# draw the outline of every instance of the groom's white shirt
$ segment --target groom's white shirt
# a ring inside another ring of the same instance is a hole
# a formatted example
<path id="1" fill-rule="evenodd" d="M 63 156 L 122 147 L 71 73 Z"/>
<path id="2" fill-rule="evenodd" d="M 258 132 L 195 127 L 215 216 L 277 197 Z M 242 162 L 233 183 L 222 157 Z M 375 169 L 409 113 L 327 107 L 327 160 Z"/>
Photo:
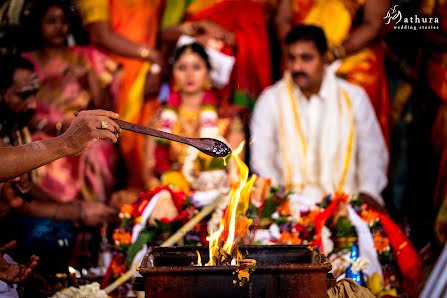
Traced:
<path id="1" fill-rule="evenodd" d="M 319 93 L 312 95 L 310 99 L 306 99 L 297 86 L 293 84 L 294 97 L 297 103 L 301 125 L 307 148 L 307 154 L 303 155 L 302 143 L 297 132 L 290 96 L 287 87 L 287 76 L 265 90 L 258 99 L 254 111 L 251 124 L 251 167 L 258 175 L 271 178 L 275 183 L 284 185 L 287 181 L 287 166 L 292 184 L 304 184 L 304 188 L 294 190 L 299 194 L 319 200 L 322 195 L 336 191 L 345 163 L 351 123 L 354 123 L 354 139 L 350 161 L 344 182 L 343 190 L 350 194 L 366 193 L 375 198 L 379 203 L 384 204 L 380 195 L 387 183 L 387 173 L 389 154 L 380 127 L 369 99 L 363 89 L 337 77 L 332 72 L 326 71 Z M 343 94 L 347 94 L 350 103 L 343 106 L 345 102 Z M 304 176 L 302 166 L 305 162 L 307 165 Z M 310 185 L 319 185 L 317 190 Z"/>

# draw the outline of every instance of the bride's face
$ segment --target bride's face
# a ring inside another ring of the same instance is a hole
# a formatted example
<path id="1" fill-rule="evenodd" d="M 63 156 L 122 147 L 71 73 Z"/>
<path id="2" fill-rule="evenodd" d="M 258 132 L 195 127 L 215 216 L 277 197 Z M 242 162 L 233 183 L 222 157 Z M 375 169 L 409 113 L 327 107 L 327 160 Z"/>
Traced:
<path id="1" fill-rule="evenodd" d="M 192 94 L 203 91 L 207 82 L 209 73 L 207 68 L 206 63 L 200 56 L 192 51 L 186 50 L 180 57 L 174 65 L 173 72 L 174 78 L 177 85 L 181 93 L 182 92 Z"/>

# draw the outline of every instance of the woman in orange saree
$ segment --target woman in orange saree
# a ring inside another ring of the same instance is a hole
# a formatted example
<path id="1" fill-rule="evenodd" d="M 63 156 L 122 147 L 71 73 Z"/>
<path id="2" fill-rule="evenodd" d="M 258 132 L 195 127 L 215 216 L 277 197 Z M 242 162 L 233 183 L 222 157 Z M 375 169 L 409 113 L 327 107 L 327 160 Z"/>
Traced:
<path id="1" fill-rule="evenodd" d="M 108 52 L 123 68 L 123 76 L 116 110 L 119 114 L 121 119 L 138 124 L 146 125 L 153 112 L 158 106 L 156 95 L 158 91 L 158 82 L 160 78 L 160 63 L 159 54 L 155 49 L 159 24 L 159 15 L 162 4 L 162 0 L 79 0 L 79 8 L 84 24 L 89 32 L 91 40 L 94 44 Z M 127 132 L 120 139 L 120 148 L 129 172 L 128 186 L 141 188 L 143 184 L 142 179 L 143 147 L 145 138 L 141 135 Z M 152 92 L 148 92 L 148 84 L 155 84 L 152 88 Z"/>
<path id="2" fill-rule="evenodd" d="M 281 0 L 276 21 L 279 38 L 283 40 L 285 36 L 292 26 L 300 24 L 310 24 L 322 27 L 328 40 L 330 50 L 333 55 L 332 59 L 342 59 L 341 63 L 336 72 L 338 76 L 364 88 L 368 95 L 374 108 L 387 144 L 389 145 L 389 126 L 390 104 L 389 92 L 384 67 L 384 51 L 380 44 L 376 43 L 384 24 L 383 16 L 390 7 L 389 1 L 353 0 Z M 361 8 L 363 10 L 362 21 L 358 25 L 355 19 Z"/>

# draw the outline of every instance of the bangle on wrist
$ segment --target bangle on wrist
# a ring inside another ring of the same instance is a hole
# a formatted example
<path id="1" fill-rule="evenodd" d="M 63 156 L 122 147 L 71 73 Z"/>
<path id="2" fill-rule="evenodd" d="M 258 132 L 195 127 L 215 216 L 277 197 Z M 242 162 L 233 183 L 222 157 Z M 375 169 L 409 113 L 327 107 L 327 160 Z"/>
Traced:
<path id="1" fill-rule="evenodd" d="M 149 58 L 149 54 L 150 56 L 151 49 L 145 46 L 142 46 L 139 51 L 139 56 L 143 59 L 148 60 Z"/>

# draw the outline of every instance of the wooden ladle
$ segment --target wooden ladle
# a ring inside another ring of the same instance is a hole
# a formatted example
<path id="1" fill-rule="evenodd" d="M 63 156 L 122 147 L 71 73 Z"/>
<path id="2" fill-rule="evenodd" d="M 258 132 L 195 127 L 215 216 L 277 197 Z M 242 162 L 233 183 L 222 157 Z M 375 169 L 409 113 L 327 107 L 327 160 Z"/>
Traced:
<path id="1" fill-rule="evenodd" d="M 122 129 L 139 133 L 178 142 L 189 145 L 196 148 L 202 152 L 208 155 L 215 157 L 223 157 L 228 156 L 232 152 L 230 148 L 223 142 L 215 139 L 209 138 L 190 138 L 177 135 L 150 128 L 143 126 L 131 123 L 121 120 L 117 120 L 113 119 L 120 127 Z M 76 117 L 80 112 L 76 111 L 74 113 Z"/>
<path id="2" fill-rule="evenodd" d="M 228 156 L 232 152 L 230 148 L 223 142 L 215 139 L 209 138 L 190 138 L 177 135 L 146 127 L 138 125 L 121 120 L 114 120 L 122 129 L 165 139 L 189 145 L 196 148 L 202 152 L 208 155 L 215 157 L 223 157 Z"/>

